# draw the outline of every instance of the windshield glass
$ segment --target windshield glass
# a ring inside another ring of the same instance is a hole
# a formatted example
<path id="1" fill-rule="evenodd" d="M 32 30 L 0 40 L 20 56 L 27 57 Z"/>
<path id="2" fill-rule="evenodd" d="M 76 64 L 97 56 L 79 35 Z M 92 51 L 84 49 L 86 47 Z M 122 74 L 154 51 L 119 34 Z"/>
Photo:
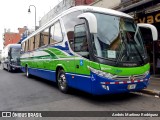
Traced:
<path id="1" fill-rule="evenodd" d="M 20 55 L 20 50 L 22 49 L 18 48 L 12 48 L 11 51 L 11 58 L 15 60 L 19 59 Z"/>
<path id="2" fill-rule="evenodd" d="M 136 29 L 136 25 L 132 19 L 129 19 L 116 16 L 102 14 L 98 13 L 94 13 L 97 19 L 98 33 L 94 35 L 94 39 L 93 43 L 94 49 L 94 53 L 96 56 L 101 58 L 113 60 L 119 62 L 134 62 L 139 61 L 143 62 L 144 58 L 148 57 L 146 55 L 146 54 L 141 36 L 141 35 L 138 29 Z"/>

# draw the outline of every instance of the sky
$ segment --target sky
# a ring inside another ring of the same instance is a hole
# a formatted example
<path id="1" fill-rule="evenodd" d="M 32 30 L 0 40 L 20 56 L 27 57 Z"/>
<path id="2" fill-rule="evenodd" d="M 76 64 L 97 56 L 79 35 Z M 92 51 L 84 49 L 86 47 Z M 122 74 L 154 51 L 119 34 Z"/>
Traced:
<path id="1" fill-rule="evenodd" d="M 29 4 L 30 5 L 34 5 L 36 8 L 36 25 L 39 25 L 39 22 L 41 18 L 62 0 L 2 0 L 0 4 L 0 16 L 1 14 L 0 21 L 0 50 L 4 49 L 3 48 L 3 39 L 4 29 L 10 29 L 11 32 L 18 32 L 18 28 L 23 28 L 24 26 L 28 26 L 28 28 L 33 28 L 34 30 L 35 22 L 35 9 L 34 7 L 30 7 L 31 13 L 28 13 Z"/>

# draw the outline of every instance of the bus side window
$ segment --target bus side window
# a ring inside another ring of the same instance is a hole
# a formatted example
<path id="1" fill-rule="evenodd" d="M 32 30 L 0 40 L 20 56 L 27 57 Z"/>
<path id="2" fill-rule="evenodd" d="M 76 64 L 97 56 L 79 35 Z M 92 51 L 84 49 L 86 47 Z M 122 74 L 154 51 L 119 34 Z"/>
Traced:
<path id="1" fill-rule="evenodd" d="M 40 46 L 40 33 L 36 35 L 35 38 L 35 49 L 39 48 Z"/>
<path id="2" fill-rule="evenodd" d="M 70 13 L 66 15 L 62 18 L 64 25 L 65 29 L 68 39 L 69 44 L 71 49 L 74 51 L 74 29 L 75 25 L 84 23 L 84 20 L 80 19 L 79 20 L 77 16 L 81 14 L 83 12 L 81 11 L 76 11 L 71 13 Z"/>
<path id="3" fill-rule="evenodd" d="M 86 33 L 85 24 L 78 24 L 80 25 L 76 25 L 74 29 L 74 51 L 76 52 L 84 57 L 88 58 L 89 53 L 88 46 L 87 37 Z"/>
<path id="4" fill-rule="evenodd" d="M 50 44 L 57 43 L 57 42 L 61 42 L 63 39 L 62 32 L 59 20 L 58 22 L 57 22 L 51 27 L 50 34 Z"/>
<path id="5" fill-rule="evenodd" d="M 25 47 L 25 52 L 29 51 L 28 50 L 28 40 L 24 43 L 26 44 Z"/>
<path id="6" fill-rule="evenodd" d="M 22 47 L 22 51 L 25 52 L 25 42 L 23 42 Z"/>
<path id="7" fill-rule="evenodd" d="M 60 23 L 59 21 L 55 23 L 54 35 L 54 39 L 57 43 L 58 42 L 62 41 L 63 37 L 62 38 L 62 33 Z"/>
<path id="8" fill-rule="evenodd" d="M 51 26 L 50 33 L 50 44 L 52 44 L 56 42 L 54 39 L 54 34 L 53 36 L 54 30 L 54 26 L 55 25 Z"/>
<path id="9" fill-rule="evenodd" d="M 34 35 L 33 37 L 29 39 L 29 49 L 30 51 L 34 50 Z"/>
<path id="10" fill-rule="evenodd" d="M 45 29 L 44 31 L 42 31 L 40 35 L 41 35 L 40 39 L 41 38 L 40 44 L 41 42 L 41 46 L 48 45 L 49 37 L 49 28 Z"/>

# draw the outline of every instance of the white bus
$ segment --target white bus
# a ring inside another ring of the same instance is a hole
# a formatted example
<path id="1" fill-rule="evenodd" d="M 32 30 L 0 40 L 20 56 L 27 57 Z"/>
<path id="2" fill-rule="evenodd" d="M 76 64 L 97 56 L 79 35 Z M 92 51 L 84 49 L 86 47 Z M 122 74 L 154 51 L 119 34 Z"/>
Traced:
<path id="1" fill-rule="evenodd" d="M 154 40 L 157 40 L 157 31 L 154 26 L 146 24 L 141 24 L 137 25 L 134 20 L 131 16 L 121 12 L 109 9 L 102 8 L 89 6 L 77 6 L 69 9 L 57 16 L 36 31 L 27 38 L 22 42 L 22 49 L 23 53 L 21 56 L 21 61 L 22 71 L 25 72 L 27 77 L 31 75 L 38 76 L 51 81 L 57 82 L 59 89 L 63 92 L 67 92 L 69 87 L 71 87 L 85 91 L 89 93 L 98 95 L 118 93 L 134 91 L 137 91 L 147 87 L 149 82 L 150 75 L 149 70 L 149 62 L 147 54 L 144 46 L 142 37 L 138 27 L 146 27 L 150 28 L 153 34 L 152 35 Z"/>

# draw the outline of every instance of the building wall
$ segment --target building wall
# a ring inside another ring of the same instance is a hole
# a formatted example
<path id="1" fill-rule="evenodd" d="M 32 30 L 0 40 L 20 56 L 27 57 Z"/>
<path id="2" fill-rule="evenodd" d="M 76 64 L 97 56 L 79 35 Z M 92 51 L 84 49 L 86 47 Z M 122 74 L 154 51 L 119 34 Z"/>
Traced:
<path id="1" fill-rule="evenodd" d="M 41 27 L 42 26 L 52 19 L 57 15 L 66 10 L 73 6 L 75 6 L 75 0 L 64 0 L 61 2 L 47 13 L 47 14 L 44 15 L 39 22 L 39 26 Z"/>
<path id="2" fill-rule="evenodd" d="M 45 15 L 44 15 L 40 21 L 39 20 L 39 25 L 40 27 L 44 25 L 46 23 L 52 19 L 57 15 L 66 10 L 74 6 L 83 5 L 89 5 L 95 1 L 96 0 L 62 0 L 62 2 L 61 2 L 51 10 Z"/>
<path id="3" fill-rule="evenodd" d="M 120 5 L 121 1 L 122 0 L 96 0 L 95 2 L 90 5 L 100 7 L 107 8 L 113 8 Z"/>
<path id="4" fill-rule="evenodd" d="M 96 0 L 75 0 L 75 6 L 82 5 L 88 5 L 94 2 Z"/>
<path id="5" fill-rule="evenodd" d="M 25 29 L 23 28 L 18 28 L 19 33 L 18 31 L 18 33 L 10 32 L 5 32 L 4 35 L 4 47 L 8 45 L 9 44 L 13 44 L 18 43 L 21 38 L 21 36 L 25 31 Z"/>
<path id="6" fill-rule="evenodd" d="M 5 33 L 4 36 L 5 41 L 4 42 L 4 46 L 8 46 L 6 45 L 11 44 L 17 43 L 20 39 L 21 37 L 19 33 L 14 33 L 8 32 L 10 33 Z"/>

